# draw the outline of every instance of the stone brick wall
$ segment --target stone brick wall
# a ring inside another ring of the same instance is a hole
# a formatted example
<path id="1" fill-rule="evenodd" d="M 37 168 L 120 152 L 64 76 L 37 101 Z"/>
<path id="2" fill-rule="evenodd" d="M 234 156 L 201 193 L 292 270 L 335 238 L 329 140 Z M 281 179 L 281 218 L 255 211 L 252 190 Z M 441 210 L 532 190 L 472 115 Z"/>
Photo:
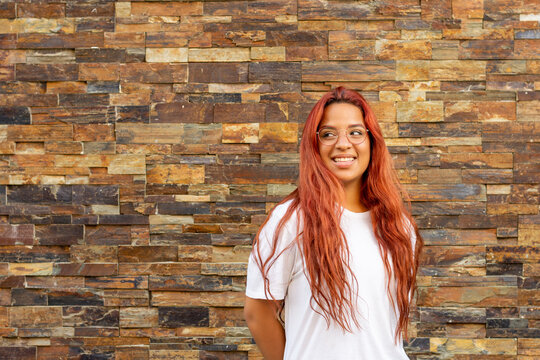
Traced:
<path id="1" fill-rule="evenodd" d="M 0 359 L 254 359 L 260 357 L 241 316 L 246 266 L 252 236 L 272 206 L 295 187 L 298 139 L 308 111 L 324 91 L 341 84 L 357 89 L 372 103 L 383 129 L 400 177 L 410 193 L 413 210 L 426 242 L 407 351 L 412 359 L 538 359 L 540 355 L 540 219 L 539 208 L 540 150 L 540 3 L 536 0 L 390 0 L 361 1 L 303 0 L 236 1 L 113 1 L 17 0 L 0 3 Z"/>

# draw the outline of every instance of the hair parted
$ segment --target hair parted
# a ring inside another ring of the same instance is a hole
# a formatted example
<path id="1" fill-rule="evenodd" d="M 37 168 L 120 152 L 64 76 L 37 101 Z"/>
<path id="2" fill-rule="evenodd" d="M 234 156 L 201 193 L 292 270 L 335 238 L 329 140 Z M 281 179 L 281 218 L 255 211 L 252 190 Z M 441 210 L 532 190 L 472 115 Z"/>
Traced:
<path id="1" fill-rule="evenodd" d="M 333 103 L 348 103 L 356 106 L 362 110 L 366 127 L 369 131 L 371 151 L 371 159 L 361 181 L 361 201 L 371 212 L 371 219 L 387 275 L 387 291 L 392 305 L 400 312 L 395 337 L 396 343 L 402 333 L 406 338 L 412 293 L 416 290 L 416 279 L 419 257 L 423 242 L 415 222 L 402 199 L 409 200 L 400 185 L 393 166 L 392 160 L 373 112 L 365 99 L 355 91 L 340 86 L 324 95 L 313 107 L 306 121 L 300 146 L 300 172 L 297 189 L 287 196 L 281 203 L 293 200 L 279 223 L 273 239 L 271 254 L 266 258 L 262 258 L 258 245 L 259 233 L 270 217 L 262 225 L 254 239 L 254 250 L 255 258 L 265 280 L 265 291 L 273 298 L 269 288 L 268 271 L 280 254 L 276 254 L 277 241 L 283 227 L 295 212 L 302 227 L 293 245 L 297 245 L 302 253 L 306 272 L 312 293 L 312 308 L 323 316 L 328 323 L 332 320 L 346 331 L 352 331 L 353 326 L 360 327 L 354 300 L 352 295 L 357 282 L 349 265 L 349 250 L 340 223 L 342 211 L 339 205 L 343 203 L 345 194 L 341 182 L 324 164 L 319 153 L 316 133 L 324 115 L 325 108 Z M 416 234 L 416 249 L 411 248 L 411 230 Z M 392 277 L 396 287 L 395 295 L 390 286 Z M 315 309 L 313 302 L 320 310 Z"/>

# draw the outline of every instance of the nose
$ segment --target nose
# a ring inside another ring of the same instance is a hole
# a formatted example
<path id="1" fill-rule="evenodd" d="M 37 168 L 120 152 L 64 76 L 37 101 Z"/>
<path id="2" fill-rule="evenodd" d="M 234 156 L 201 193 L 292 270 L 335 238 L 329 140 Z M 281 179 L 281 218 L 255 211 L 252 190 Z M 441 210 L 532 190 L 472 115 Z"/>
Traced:
<path id="1" fill-rule="evenodd" d="M 349 140 L 346 134 L 346 131 L 339 131 L 338 133 L 338 137 L 335 146 L 340 149 L 346 149 L 351 147 L 352 145 Z"/>

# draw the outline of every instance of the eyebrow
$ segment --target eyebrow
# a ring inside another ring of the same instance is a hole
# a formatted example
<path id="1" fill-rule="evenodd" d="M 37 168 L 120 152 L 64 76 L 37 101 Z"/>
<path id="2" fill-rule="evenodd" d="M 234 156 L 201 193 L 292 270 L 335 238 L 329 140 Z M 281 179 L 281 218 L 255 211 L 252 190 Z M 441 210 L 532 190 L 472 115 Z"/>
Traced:
<path id="1" fill-rule="evenodd" d="M 349 126 L 348 125 L 347 129 L 358 127 L 361 127 L 365 129 L 367 128 L 362 124 L 354 124 Z M 338 128 L 331 126 L 325 125 L 321 127 L 321 129 L 325 128 L 334 129 L 334 130 Z"/>

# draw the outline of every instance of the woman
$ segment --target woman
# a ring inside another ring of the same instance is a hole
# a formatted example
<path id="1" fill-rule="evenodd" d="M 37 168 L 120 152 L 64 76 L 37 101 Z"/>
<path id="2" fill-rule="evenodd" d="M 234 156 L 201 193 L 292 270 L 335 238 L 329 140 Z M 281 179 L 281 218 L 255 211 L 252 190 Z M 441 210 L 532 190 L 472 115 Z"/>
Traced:
<path id="1" fill-rule="evenodd" d="M 422 241 L 414 221 L 401 200 L 402 192 L 392 166 L 391 158 L 373 113 L 365 99 L 354 91 L 339 87 L 321 97 L 308 116 L 300 145 L 300 172 L 298 188 L 275 207 L 257 234 L 249 263 L 244 314 L 251 332 L 265 359 L 325 359 L 407 359 L 401 340 L 406 331 Z M 284 329 L 281 323 L 278 313 L 284 317 Z"/>

